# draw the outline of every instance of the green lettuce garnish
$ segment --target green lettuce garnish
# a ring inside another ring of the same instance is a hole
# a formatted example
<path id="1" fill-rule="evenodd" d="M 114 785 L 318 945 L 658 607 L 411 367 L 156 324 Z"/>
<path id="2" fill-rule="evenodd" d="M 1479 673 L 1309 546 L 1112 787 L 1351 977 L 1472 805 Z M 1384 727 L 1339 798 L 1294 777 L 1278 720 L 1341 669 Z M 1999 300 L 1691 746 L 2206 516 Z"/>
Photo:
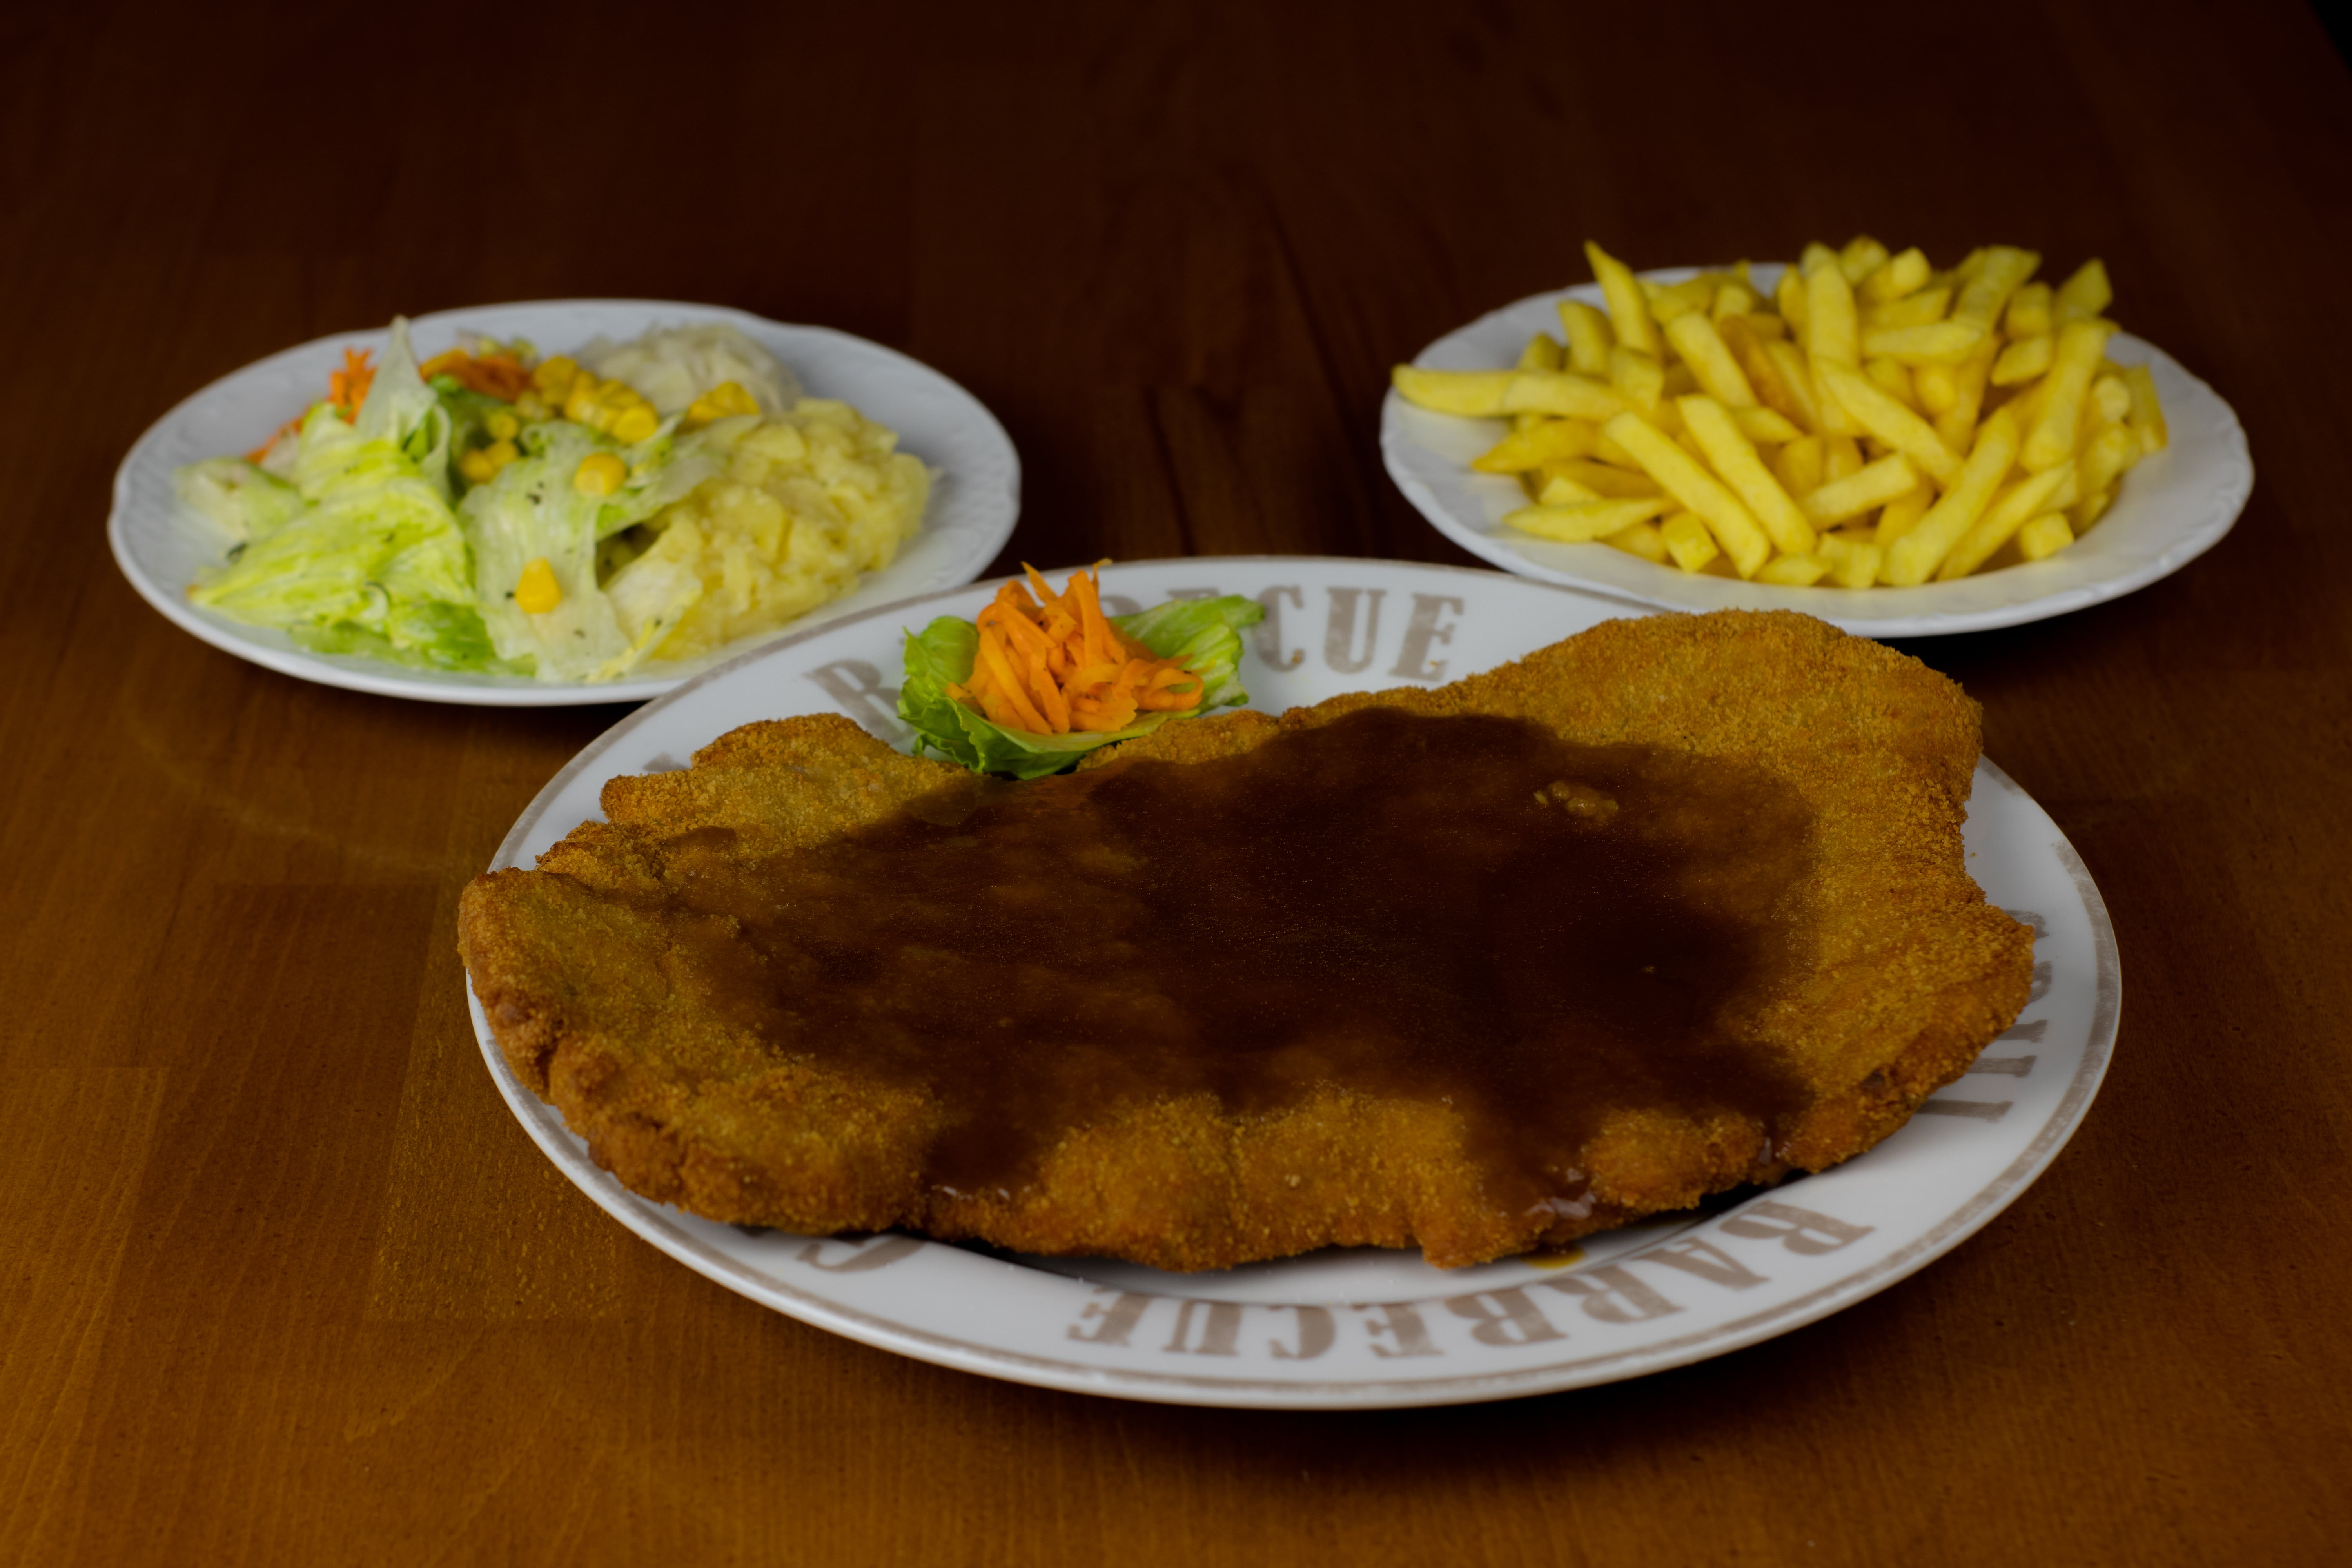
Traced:
<path id="1" fill-rule="evenodd" d="M 973 622 L 940 616 L 919 632 L 907 632 L 898 712 L 917 731 L 916 754 L 933 750 L 972 771 L 1030 779 L 1060 772 L 1099 747 L 1150 733 L 1168 721 L 1248 702 L 1238 675 L 1242 630 L 1263 620 L 1264 607 L 1250 599 L 1231 595 L 1209 600 L 1173 600 L 1137 615 L 1109 617 L 1112 625 L 1158 656 L 1175 660 L 1204 680 L 1202 701 L 1187 712 L 1150 712 L 1116 732 L 1043 735 L 1003 728 L 947 695 L 946 685 L 969 681 L 977 657 L 979 634 Z"/>
<path id="2" fill-rule="evenodd" d="M 272 476 L 245 458 L 225 457 L 201 460 L 180 468 L 175 475 L 175 489 L 182 502 L 216 525 L 232 541 L 242 545 L 266 537 L 299 515 L 305 504 L 300 492 L 292 485 Z"/>
<path id="3" fill-rule="evenodd" d="M 673 418 L 635 447 L 620 447 L 583 425 L 551 420 L 526 426 L 521 435 L 522 456 L 464 497 L 457 510 L 475 563 L 473 602 L 500 658 L 530 663 L 544 680 L 610 681 L 635 667 L 701 593 L 700 580 L 691 570 L 656 579 L 650 570 L 614 575 L 615 596 L 599 585 L 599 542 L 650 518 L 722 468 L 695 437 L 677 438 Z M 546 559 L 562 595 L 553 610 L 530 616 L 515 605 L 515 590 L 527 563 Z M 630 475 L 610 497 L 584 495 L 572 483 L 583 458 L 609 451 L 626 463 Z"/>
<path id="4" fill-rule="evenodd" d="M 294 510 L 278 482 L 203 465 L 183 476 L 183 489 L 205 493 L 245 521 L 247 538 L 225 569 L 206 574 L 188 590 L 191 600 L 241 621 L 284 629 L 299 643 L 324 650 L 362 649 L 404 662 L 454 669 L 487 669 L 496 660 L 487 631 L 475 609 L 467 547 L 448 503 L 447 461 L 450 419 L 418 375 L 404 321 L 395 321 L 384 363 L 353 423 L 346 425 L 329 405 L 316 405 L 303 421 L 294 463 Z"/>

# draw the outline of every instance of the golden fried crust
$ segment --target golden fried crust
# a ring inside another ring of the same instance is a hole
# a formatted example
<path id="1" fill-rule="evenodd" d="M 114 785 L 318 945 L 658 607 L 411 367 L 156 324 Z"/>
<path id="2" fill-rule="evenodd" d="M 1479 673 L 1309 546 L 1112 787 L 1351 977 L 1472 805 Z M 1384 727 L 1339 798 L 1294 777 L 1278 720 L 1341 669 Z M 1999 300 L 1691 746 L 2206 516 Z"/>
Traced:
<path id="1" fill-rule="evenodd" d="M 614 780 L 603 792 L 608 822 L 580 826 L 538 865 L 478 878 L 461 900 L 459 947 L 507 1060 L 633 1190 L 714 1219 L 819 1233 L 899 1226 L 1040 1253 L 1119 1256 L 1174 1269 L 1216 1268 L 1332 1245 L 1422 1246 L 1433 1263 L 1457 1265 L 1555 1244 L 1793 1168 L 1818 1170 L 1863 1152 L 1894 1131 L 2016 1017 L 2030 986 L 2031 931 L 1985 902 L 1963 868 L 1960 828 L 1979 741 L 1978 709 L 1955 685 L 1915 660 L 1799 615 L 1729 613 L 1613 621 L 1497 669 L 1444 688 L 1351 695 L 1275 718 L 1246 710 L 1172 724 L 1115 752 L 1187 763 L 1232 755 L 1369 705 L 1527 718 L 1581 745 L 1642 744 L 1737 761 L 1776 776 L 1813 815 L 1816 855 L 1780 911 L 1791 958 L 1746 1001 L 1739 1031 L 1784 1060 L 1807 1086 L 1807 1107 L 1774 1144 L 1759 1123 L 1725 1112 L 1702 1121 L 1653 1110 L 1612 1112 L 1583 1152 L 1590 1208 L 1545 1217 L 1493 1213 L 1450 1109 L 1326 1089 L 1287 1110 L 1244 1120 L 1202 1098 L 1143 1105 L 1064 1138 L 1033 1184 L 1013 1194 L 949 1196 L 925 1181 L 925 1152 L 947 1114 L 923 1094 L 764 1049 L 758 1021 L 713 1002 L 669 956 L 689 912 L 674 896 L 727 829 L 743 855 L 818 841 L 965 779 L 958 769 L 898 754 L 841 718 L 819 716 L 747 725 L 702 750 L 690 771 Z"/>

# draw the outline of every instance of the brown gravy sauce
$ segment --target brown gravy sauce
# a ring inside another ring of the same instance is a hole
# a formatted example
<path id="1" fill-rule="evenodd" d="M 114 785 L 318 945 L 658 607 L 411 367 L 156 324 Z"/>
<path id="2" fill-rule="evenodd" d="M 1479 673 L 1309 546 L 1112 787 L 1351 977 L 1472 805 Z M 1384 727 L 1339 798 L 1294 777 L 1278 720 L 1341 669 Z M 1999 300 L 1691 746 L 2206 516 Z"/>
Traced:
<path id="1" fill-rule="evenodd" d="M 1735 1110 L 1772 1124 L 1798 1107 L 1801 1089 L 1763 1053 L 1727 1037 L 1717 1014 L 1784 962 L 1785 896 L 1804 869 L 1809 824 L 1784 787 L 1730 764 L 1641 747 L 1576 746 L 1525 721 L 1479 716 L 1427 717 L 1375 706 L 1212 763 L 1129 763 L 1014 786 L 973 780 L 928 797 L 880 824 L 727 876 L 671 875 L 698 908 L 734 918 L 732 933 L 688 939 L 740 1016 L 787 1053 L 931 1089 L 958 1117 L 931 1152 L 929 1180 L 958 1194 L 1017 1189 L 1060 1135 L 1133 1101 L 1205 1091 L 1243 1116 L 1281 1110 L 1321 1085 L 1452 1105 L 1497 1204 L 1577 1203 L 1579 1150 L 1609 1109 Z"/>

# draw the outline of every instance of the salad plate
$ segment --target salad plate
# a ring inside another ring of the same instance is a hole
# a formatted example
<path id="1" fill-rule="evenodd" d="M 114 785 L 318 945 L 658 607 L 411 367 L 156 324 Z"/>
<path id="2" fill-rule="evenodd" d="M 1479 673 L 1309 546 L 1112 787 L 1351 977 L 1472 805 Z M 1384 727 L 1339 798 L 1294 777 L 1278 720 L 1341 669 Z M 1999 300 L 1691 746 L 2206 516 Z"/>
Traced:
<path id="1" fill-rule="evenodd" d="M 622 342 L 656 327 L 723 323 L 737 327 L 775 354 L 814 396 L 840 398 L 898 434 L 898 449 L 919 458 L 935 475 L 923 524 L 887 568 L 869 574 L 847 595 L 811 611 L 768 637 L 743 640 L 703 659 L 641 666 L 627 678 L 604 683 L 552 683 L 518 676 L 411 668 L 365 657 L 310 651 L 278 629 L 247 625 L 190 603 L 186 591 L 201 571 L 222 563 L 222 541 L 178 500 L 173 479 L 184 464 L 249 449 L 318 397 L 348 348 L 366 348 L 381 358 L 389 337 L 385 328 L 331 335 L 271 356 L 217 381 L 179 404 L 141 437 L 117 471 L 108 531 L 115 559 L 137 592 L 176 626 L 217 648 L 297 679 L 383 695 L 475 705 L 532 706 L 645 701 L 763 641 L 916 595 L 968 583 L 991 563 L 1012 532 L 1019 510 L 1020 465 L 1010 437 L 985 406 L 947 376 L 894 350 L 828 328 L 782 324 L 724 307 L 648 300 L 564 300 L 486 306 L 413 318 L 410 329 L 420 357 L 451 347 L 460 331 L 533 342 L 543 353 L 567 353 L 600 336 Z"/>
<path id="2" fill-rule="evenodd" d="M 1015 1256 L 901 1235 L 817 1238 L 707 1222 L 631 1193 L 598 1166 L 557 1113 L 512 1075 L 475 999 L 471 1014 L 487 1068 L 513 1114 L 561 1172 L 617 1222 L 692 1269 L 772 1310 L 874 1346 L 976 1373 L 1071 1391 L 1169 1403 L 1268 1408 L 1361 1408 L 1467 1403 L 1580 1387 L 1697 1362 L 1811 1323 L 1914 1274 L 1986 1225 L 2047 1169 L 2088 1110 L 2115 1043 L 2121 988 L 2113 931 L 2084 865 L 2048 816 L 1994 765 L 1979 763 L 1966 827 L 1967 867 L 1989 898 L 2035 929 L 2032 994 L 2020 1020 L 1903 1129 L 1856 1160 L 1767 1190 L 1739 1189 L 1704 1209 L 1588 1238 L 1578 1251 L 1440 1271 L 1413 1252 L 1341 1248 L 1214 1273 L 1172 1274 L 1126 1262 Z M 1110 565 L 1100 575 L 1106 608 L 1118 615 L 1179 599 L 1244 595 L 1266 611 L 1246 635 L 1240 673 L 1256 708 L 1272 712 L 1353 690 L 1455 680 L 1614 617 L 1656 613 L 1580 591 L 1483 570 L 1315 558 L 1228 557 Z M 518 819 L 489 868 L 527 867 L 576 826 L 599 817 L 598 793 L 610 777 L 686 766 L 697 750 L 743 722 L 803 713 L 843 713 L 903 748 L 912 736 L 894 714 L 905 635 L 940 615 L 973 616 L 992 593 L 979 585 L 850 615 L 743 654 L 623 719 L 557 774 Z"/>
<path id="3" fill-rule="evenodd" d="M 2077 610 L 2136 591 L 2179 569 L 2226 536 L 2251 493 L 2253 473 L 2245 434 L 2231 407 L 2209 386 L 2152 344 L 2118 332 L 2106 352 L 2119 365 L 2148 365 L 2165 411 L 2170 443 L 2124 476 L 2110 510 L 2083 538 L 2046 559 L 1912 587 L 1791 587 L 1683 571 L 1606 545 L 1554 542 L 1501 526 L 1501 518 L 1528 501 L 1516 477 L 1475 472 L 1467 464 L 1503 437 L 1507 421 L 1452 416 L 1416 407 L 1391 389 L 1381 407 L 1381 446 L 1386 468 L 1403 494 L 1441 533 L 1488 563 L 1516 574 L 1659 608 L 1704 611 L 1723 608 L 1799 610 L 1856 634 L 1884 638 L 1961 633 L 2021 624 Z M 1567 299 L 1605 305 L 1597 283 L 1528 297 L 1430 343 L 1412 363 L 1426 369 L 1465 370 L 1510 366 L 1537 331 L 1559 332 L 1557 305 Z M 1784 268 L 1755 263 L 1750 272 L 1768 296 Z M 1679 268 L 1643 275 L 1662 284 L 1685 280 L 1698 269 Z"/>

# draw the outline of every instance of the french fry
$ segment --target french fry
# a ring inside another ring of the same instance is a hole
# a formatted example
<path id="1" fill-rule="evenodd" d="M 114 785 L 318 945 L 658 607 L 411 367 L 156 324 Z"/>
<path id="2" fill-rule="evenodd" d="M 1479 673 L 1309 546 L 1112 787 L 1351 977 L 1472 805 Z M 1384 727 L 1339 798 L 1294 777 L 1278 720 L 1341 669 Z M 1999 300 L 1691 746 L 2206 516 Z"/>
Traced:
<path id="1" fill-rule="evenodd" d="M 2150 371 L 2145 364 L 2124 369 L 2123 381 L 2132 398 L 2131 426 L 2139 437 L 2144 453 L 2152 453 L 2164 448 L 2168 443 L 2168 432 Z"/>
<path id="2" fill-rule="evenodd" d="M 1917 412 L 1918 408 L 1912 371 L 1900 361 L 1887 358 L 1873 358 L 1865 361 L 1862 368 L 1865 376 L 1894 398 Z"/>
<path id="3" fill-rule="evenodd" d="M 1639 463 L 1627 452 L 1609 437 L 1604 427 L 1597 436 L 1593 457 L 1599 464 L 1637 474 L 1642 472 Z"/>
<path id="4" fill-rule="evenodd" d="M 1392 382 L 1398 393 L 1418 406 L 1440 413 L 1475 416 L 1501 416 L 1503 394 L 1518 373 L 1510 370 L 1456 372 L 1426 370 L 1401 363 L 1392 370 Z"/>
<path id="5" fill-rule="evenodd" d="M 2113 302 L 2113 293 L 2103 262 L 2095 258 L 2081 266 L 2057 290 L 2052 302 L 2052 325 L 2058 327 L 2098 317 Z"/>
<path id="6" fill-rule="evenodd" d="M 1524 370 L 1559 371 L 1564 368 L 1564 351 L 1561 343 L 1548 334 L 1538 332 L 1532 337 L 1519 357 L 1517 368 Z"/>
<path id="7" fill-rule="evenodd" d="M 1958 370 L 1955 366 L 1931 363 L 1914 367 L 1912 374 L 1913 390 L 1920 412 L 1934 418 L 1948 413 L 1958 402 Z"/>
<path id="8" fill-rule="evenodd" d="M 2021 287 L 2012 297 L 2005 315 L 2004 331 L 2009 337 L 2020 339 L 2047 333 L 2053 330 L 2052 312 L 2052 289 L 2047 283 L 2034 282 Z"/>
<path id="9" fill-rule="evenodd" d="M 1822 488 L 1825 474 L 1823 437 L 1802 437 L 1784 445 L 1777 456 L 1776 469 L 1784 488 L 1793 496 L 1808 495 Z"/>
<path id="10" fill-rule="evenodd" d="M 1851 286 L 1857 286 L 1889 260 L 1888 253 L 1883 244 L 1865 235 L 1855 237 L 1838 254 L 1839 268 Z"/>
<path id="11" fill-rule="evenodd" d="M 2019 458 L 2028 469 L 2038 471 L 2053 467 L 2073 455 L 2081 417 L 2082 402 L 2093 374 L 2103 359 L 2105 342 L 2114 327 L 2104 321 L 2075 321 L 2061 329 L 2051 369 L 2044 379 L 2047 391 Z"/>
<path id="12" fill-rule="evenodd" d="M 1866 356 L 1916 362 L 1958 363 L 1976 350 L 1989 336 L 1985 329 L 1969 323 L 1948 321 L 1917 326 L 1877 329 L 1861 334 L 1861 352 Z"/>
<path id="13" fill-rule="evenodd" d="M 1865 464 L 1859 444 L 1853 437 L 1833 436 L 1823 437 L 1823 477 L 1825 482 L 1836 482 L 1857 473 Z"/>
<path id="14" fill-rule="evenodd" d="M 1901 329 L 1936 324 L 1944 321 L 1950 305 L 1952 291 L 1948 286 L 1923 289 L 1886 304 L 1864 304 L 1859 321 L 1864 332 L 1880 330 Z"/>
<path id="15" fill-rule="evenodd" d="M 1754 382 L 1765 402 L 1806 431 L 1819 433 L 1822 427 L 1819 394 L 1800 348 L 1785 340 L 1762 344 L 1763 364 L 1769 367 L 1769 374 L 1759 374 Z"/>
<path id="16" fill-rule="evenodd" d="M 1820 581 L 1830 570 L 1829 563 L 1814 553 L 1781 553 L 1767 563 L 1756 574 L 1756 580 L 1787 586 L 1810 586 Z"/>
<path id="17" fill-rule="evenodd" d="M 1584 542 L 1601 539 L 1658 516 L 1668 509 L 1669 503 L 1664 496 L 1641 499 L 1582 501 L 1561 505 L 1536 505 L 1513 510 L 1501 520 L 1502 524 L 1542 538 L 1565 542 Z"/>
<path id="18" fill-rule="evenodd" d="M 1759 298 L 1746 283 L 1728 283 L 1718 290 L 1707 313 L 1717 322 L 1727 317 L 1745 314 L 1756 309 Z"/>
<path id="19" fill-rule="evenodd" d="M 1806 306 L 1807 293 L 1804 273 L 1800 268 L 1785 268 L 1775 289 L 1775 300 L 1780 318 L 1786 321 L 1792 331 L 1801 338 L 1808 330 L 1809 319 Z"/>
<path id="20" fill-rule="evenodd" d="M 1661 537 L 1675 564 L 1685 572 L 1695 574 L 1704 570 L 1721 552 L 1702 521 L 1694 513 L 1684 510 L 1675 512 L 1660 524 Z"/>
<path id="21" fill-rule="evenodd" d="M 1658 484 L 1636 466 L 1622 467 L 1579 458 L 1555 460 L 1544 465 L 1541 471 L 1547 482 L 1559 477 L 1577 482 L 1602 498 L 1627 499 L 1661 494 Z"/>
<path id="22" fill-rule="evenodd" d="M 2113 489 L 2087 493 L 2073 506 L 2067 509 L 2065 515 L 2074 536 L 2078 539 L 2087 532 L 2101 519 L 2111 505 L 2114 498 Z"/>
<path id="23" fill-rule="evenodd" d="M 1585 247 L 1586 257 L 1603 292 L 1616 343 L 1656 359 L 1662 356 L 1662 343 L 1650 313 L 1644 294 L 1630 268 L 1588 240 Z"/>
<path id="24" fill-rule="evenodd" d="M 1727 483 L 1769 535 L 1774 547 L 1787 554 L 1809 553 L 1814 546 L 1814 532 L 1804 513 L 1773 477 L 1727 411 L 1716 400 L 1702 395 L 1678 399 L 1677 405 L 1692 436 L 1713 471 Z"/>
<path id="25" fill-rule="evenodd" d="M 1527 428 L 1514 431 L 1469 465 L 1476 471 L 1517 474 L 1556 458 L 1586 457 L 1592 451 L 1598 429 L 1587 421 L 1560 418 L 1542 418 Z"/>
<path id="26" fill-rule="evenodd" d="M 1598 308 L 1580 300 L 1563 300 L 1557 306 L 1566 342 L 1568 368 L 1592 378 L 1606 379 L 1609 353 L 1615 342 L 1607 316 Z"/>
<path id="27" fill-rule="evenodd" d="M 1915 247 L 1889 258 L 1862 279 L 1856 289 L 1866 307 L 1904 300 L 1920 289 L 1927 280 L 1933 269 L 1923 251 Z"/>
<path id="28" fill-rule="evenodd" d="M 1816 553 L 1828 563 L 1830 579 L 1843 587 L 1857 589 L 1872 586 L 1878 576 L 1883 550 L 1874 541 L 1849 540 L 1835 534 L 1824 534 L 1820 540 Z"/>
<path id="29" fill-rule="evenodd" d="M 1859 368 L 1859 321 L 1850 288 L 1841 268 L 1832 263 L 1817 267 L 1809 273 L 1806 281 L 1808 325 L 1804 346 L 1818 387 L 1822 366 L 1831 364 Z M 1854 434 L 1858 429 L 1847 411 L 1834 399 L 1823 395 L 1817 399 L 1822 431 L 1828 434 Z"/>
<path id="30" fill-rule="evenodd" d="M 1913 490 L 1888 502 L 1879 518 L 1874 532 L 1875 540 L 1883 551 L 1914 530 L 1936 500 L 1937 493 L 1932 484 L 1923 479 Z"/>
<path id="31" fill-rule="evenodd" d="M 1751 577 L 1773 552 L 1769 539 L 1746 506 L 1678 445 L 1636 415 L 1629 412 L 1619 416 L 1603 427 L 1605 433 L 1635 458 L 1664 491 L 1703 520 L 1742 578 Z"/>
<path id="32" fill-rule="evenodd" d="M 1712 319 L 1695 311 L 1679 316 L 1665 323 L 1664 335 L 1696 377 L 1698 389 L 1727 406 L 1740 407 L 1752 406 L 1759 401 L 1746 375 Z"/>
<path id="33" fill-rule="evenodd" d="M 1991 247 L 1982 253 L 1982 263 L 1966 283 L 1952 310 L 1951 320 L 1990 331 L 2013 293 L 2027 282 L 2041 261 L 2036 253 L 2008 247 Z"/>
<path id="34" fill-rule="evenodd" d="M 1644 287 L 1652 320 L 1662 328 L 1678 317 L 1695 310 L 1705 312 L 1723 281 L 1718 274 L 1702 274 L 1679 284 L 1654 288 Z"/>
<path id="35" fill-rule="evenodd" d="M 1532 488 L 1534 500 L 1540 506 L 1560 507 L 1604 499 L 1600 492 L 1563 474 L 1544 474 L 1539 472 L 1533 476 L 1532 487 L 1523 483 L 1523 488 Z"/>
<path id="36" fill-rule="evenodd" d="M 1885 506 L 1916 489 L 1921 481 L 1917 471 L 1904 455 L 1897 451 L 1833 482 L 1824 484 L 1803 495 L 1799 504 L 1805 519 L 1815 528 L 1832 528 Z"/>
<path id="37" fill-rule="evenodd" d="M 1855 423 L 1895 450 L 1903 453 L 1939 483 L 1948 485 L 1959 472 L 1963 464 L 1923 418 L 1853 372 L 1837 364 L 1817 363 L 1816 373 L 1827 398 L 1842 405 Z"/>
<path id="38" fill-rule="evenodd" d="M 1805 336 L 1805 350 L 1816 365 L 1825 363 L 1854 368 L 1860 363 L 1858 318 L 1853 294 L 1842 269 L 1825 265 L 1812 271 L 1806 279 L 1808 325 Z"/>
<path id="39" fill-rule="evenodd" d="M 2126 425 L 2109 425 L 2101 429 L 2084 449 L 2079 462 L 2081 491 L 2086 495 L 2105 489 L 2139 459 L 2139 437 Z"/>
<path id="40" fill-rule="evenodd" d="M 1599 423 L 1626 407 L 1625 399 L 1612 387 L 1570 372 L 1521 371 L 1514 373 L 1502 392 L 1501 403 L 1504 412 L 1535 412 L 1576 418 Z"/>
<path id="41" fill-rule="evenodd" d="M 2011 539 L 2026 521 L 2048 510 L 2061 487 L 2074 477 L 2072 459 L 2005 487 L 1949 551 L 1936 570 L 1938 580 L 1950 580 L 1971 573 Z"/>
<path id="42" fill-rule="evenodd" d="M 1938 437 L 1953 451 L 1967 450 L 1972 444 L 1995 354 L 1990 342 L 1969 359 L 1963 362 L 1954 372 L 1954 402 L 1950 407 L 1936 417 L 1935 427 Z"/>
<path id="43" fill-rule="evenodd" d="M 1656 409 L 1663 398 L 1664 369 L 1654 355 L 1620 345 L 1611 350 L 1609 382 L 1629 405 L 1645 411 Z"/>
<path id="44" fill-rule="evenodd" d="M 2029 382 L 2047 372 L 2054 355 L 2054 339 L 2049 332 L 2017 338 L 2002 347 L 1990 370 L 1990 380 L 1994 386 L 2009 386 Z"/>
<path id="45" fill-rule="evenodd" d="M 1742 435 L 1754 444 L 1778 446 L 1797 439 L 1802 433 L 1793 423 L 1772 409 L 1762 407 L 1732 407 L 1727 410 Z"/>
<path id="46" fill-rule="evenodd" d="M 1664 563 L 1670 557 L 1661 529 L 1654 522 L 1643 521 L 1605 537 L 1601 542 L 1656 563 Z"/>
<path id="47" fill-rule="evenodd" d="M 2020 445 L 2014 420 L 2004 408 L 1994 412 L 1980 430 L 1975 446 L 1954 482 L 1912 529 L 1887 549 L 1883 573 L 1890 586 L 1911 586 L 1927 581 L 1951 549 L 1981 515 L 2016 458 Z"/>
<path id="48" fill-rule="evenodd" d="M 2050 512 L 2031 520 L 2019 530 L 2017 539 L 2020 552 L 2027 562 L 2043 560 L 2071 543 L 2074 536 L 2065 516 L 2058 512 Z"/>
<path id="49" fill-rule="evenodd" d="M 2097 424 L 2122 424 L 2127 422 L 2132 407 L 2131 395 L 2119 376 L 2112 374 L 2100 374 L 2093 380 L 2088 403 Z"/>

